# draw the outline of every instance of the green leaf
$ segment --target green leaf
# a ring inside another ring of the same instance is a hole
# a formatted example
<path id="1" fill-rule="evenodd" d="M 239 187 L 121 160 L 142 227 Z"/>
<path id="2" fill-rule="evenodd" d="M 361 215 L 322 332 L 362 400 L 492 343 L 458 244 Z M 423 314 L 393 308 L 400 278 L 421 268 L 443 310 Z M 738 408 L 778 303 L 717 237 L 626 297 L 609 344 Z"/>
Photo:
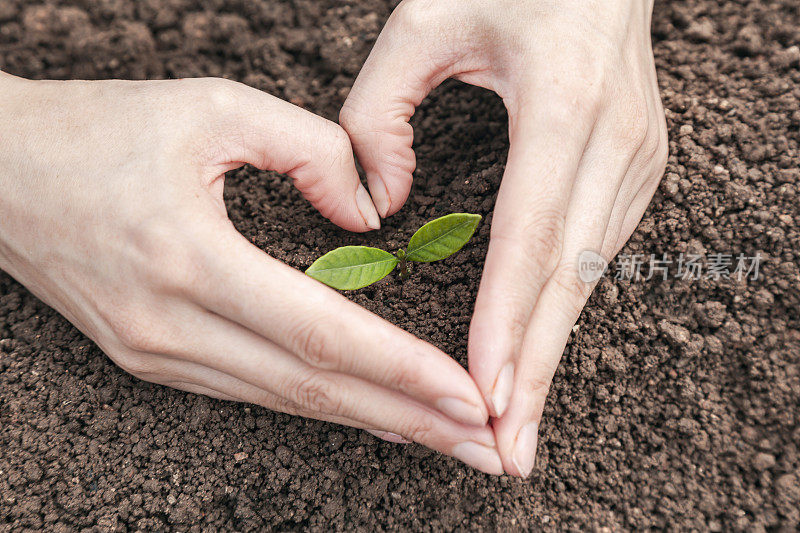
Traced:
<path id="1" fill-rule="evenodd" d="M 332 250 L 315 261 L 305 272 L 309 276 L 331 287 L 342 290 L 355 290 L 369 285 L 378 281 L 386 276 L 395 268 L 399 261 L 395 256 L 390 253 L 380 249 L 362 246 L 346 246 Z"/>
<path id="2" fill-rule="evenodd" d="M 444 259 L 461 249 L 469 241 L 482 217 L 478 214 L 458 213 L 453 213 L 434 220 L 424 225 L 411 237 L 407 251 L 407 259 L 411 261 L 424 262 L 430 262 Z"/>

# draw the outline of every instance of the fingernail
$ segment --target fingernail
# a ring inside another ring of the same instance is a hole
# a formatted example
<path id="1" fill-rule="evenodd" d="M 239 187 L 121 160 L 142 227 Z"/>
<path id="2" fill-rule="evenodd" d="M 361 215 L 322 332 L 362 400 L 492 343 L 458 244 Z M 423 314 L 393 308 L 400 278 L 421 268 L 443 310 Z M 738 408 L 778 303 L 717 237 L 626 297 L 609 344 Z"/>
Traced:
<path id="1" fill-rule="evenodd" d="M 509 404 L 512 392 L 514 376 L 514 363 L 507 363 L 499 372 L 494 385 L 489 402 L 494 412 L 494 416 L 499 417 L 504 413 Z"/>
<path id="2" fill-rule="evenodd" d="M 475 442 L 461 442 L 453 447 L 452 451 L 452 455 L 465 463 L 486 473 L 500 476 L 503 472 L 502 462 L 496 449 L 484 446 Z"/>
<path id="3" fill-rule="evenodd" d="M 386 217 L 391 206 L 391 203 L 385 183 L 380 176 L 375 176 L 374 178 L 368 179 L 368 183 L 370 186 L 370 191 L 374 205 L 378 212 L 382 217 Z"/>
<path id="4" fill-rule="evenodd" d="M 363 185 L 359 184 L 356 194 L 356 203 L 363 219 L 368 227 L 375 230 L 380 229 L 380 218 L 371 198 L 369 194 Z"/>
<path id="5" fill-rule="evenodd" d="M 512 462 L 521 477 L 525 478 L 530 474 L 533 468 L 535 459 L 538 436 L 538 422 L 530 422 L 519 430 L 513 450 L 512 458 Z"/>
<path id="6" fill-rule="evenodd" d="M 478 406 L 456 398 L 448 397 L 439 399 L 436 403 L 436 406 L 440 411 L 453 419 L 470 425 L 481 426 L 485 425 L 487 421 L 487 414 Z"/>
<path id="7" fill-rule="evenodd" d="M 412 442 L 399 435 L 391 432 L 367 429 L 366 431 L 376 437 L 389 442 L 401 444 L 407 444 Z"/>

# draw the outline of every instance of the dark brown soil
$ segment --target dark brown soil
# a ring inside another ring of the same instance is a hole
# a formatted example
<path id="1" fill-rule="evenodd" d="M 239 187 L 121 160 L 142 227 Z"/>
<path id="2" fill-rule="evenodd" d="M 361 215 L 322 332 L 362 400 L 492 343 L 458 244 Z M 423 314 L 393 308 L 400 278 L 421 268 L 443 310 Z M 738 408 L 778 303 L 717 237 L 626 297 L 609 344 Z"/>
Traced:
<path id="1" fill-rule="evenodd" d="M 793 531 L 800 527 L 800 194 L 800 4 L 796 0 L 658 1 L 653 26 L 658 73 L 670 128 L 671 154 L 665 180 L 625 253 L 761 253 L 765 258 L 760 281 L 602 281 L 583 314 L 566 351 L 547 404 L 536 470 L 528 480 L 486 476 L 416 445 L 402 446 L 382 442 L 363 432 L 192 395 L 137 381 L 116 368 L 91 342 L 6 275 L 0 274 L 0 529 L 104 530 L 409 529 L 684 530 Z M 333 119 L 391 8 L 391 2 L 315 0 L 0 0 L 0 69 L 31 78 L 132 78 L 224 76 L 243 81 Z M 507 151 L 506 117 L 500 100 L 485 91 L 449 82 L 428 99 L 414 118 L 419 169 L 409 203 L 378 232 L 365 238 L 336 229 L 306 204 L 287 179 L 247 168 L 232 174 L 225 197 L 236 227 L 264 250 L 300 269 L 336 245 L 384 241 L 400 245 L 424 220 L 453 211 L 476 211 L 487 217 L 471 246 L 439 266 L 422 265 L 404 286 L 394 277 L 349 297 L 465 362 L 468 324 L 487 245 L 492 209 Z"/>

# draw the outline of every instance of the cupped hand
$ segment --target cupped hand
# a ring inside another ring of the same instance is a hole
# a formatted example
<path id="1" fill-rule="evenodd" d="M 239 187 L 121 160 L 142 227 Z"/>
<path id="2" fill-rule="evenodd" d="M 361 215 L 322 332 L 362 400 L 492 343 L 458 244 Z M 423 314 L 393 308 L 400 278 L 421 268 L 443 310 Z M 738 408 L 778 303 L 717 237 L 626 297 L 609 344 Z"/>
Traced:
<path id="1" fill-rule="evenodd" d="M 381 216 L 391 215 L 403 205 L 409 193 L 415 163 L 409 119 L 430 90 L 451 76 L 492 90 L 502 97 L 509 114 L 510 152 L 491 222 L 491 239 L 469 334 L 469 367 L 487 402 L 505 471 L 525 477 L 533 468 L 539 425 L 550 384 L 572 328 L 596 282 L 579 277 L 578 258 L 586 250 L 610 260 L 630 237 L 653 195 L 665 167 L 667 154 L 666 124 L 658 90 L 649 33 L 652 0 L 570 0 L 564 1 L 404 0 L 390 17 L 341 110 L 340 118 L 366 174 L 370 191 Z"/>
<path id="2" fill-rule="evenodd" d="M 491 474 L 502 471 L 483 398 L 467 371 L 440 351 L 370 313 L 299 272 L 264 254 L 236 231 L 227 216 L 222 194 L 225 172 L 247 163 L 288 174 L 305 197 L 333 222 L 352 231 L 365 231 L 379 223 L 370 198 L 358 179 L 347 134 L 335 124 L 254 89 L 226 80 L 205 79 L 149 82 L 32 82 L 0 73 L 0 266 L 94 340 L 119 366 L 141 379 L 219 398 L 256 403 L 275 410 L 367 429 L 390 440 L 410 439 L 460 459 Z"/>

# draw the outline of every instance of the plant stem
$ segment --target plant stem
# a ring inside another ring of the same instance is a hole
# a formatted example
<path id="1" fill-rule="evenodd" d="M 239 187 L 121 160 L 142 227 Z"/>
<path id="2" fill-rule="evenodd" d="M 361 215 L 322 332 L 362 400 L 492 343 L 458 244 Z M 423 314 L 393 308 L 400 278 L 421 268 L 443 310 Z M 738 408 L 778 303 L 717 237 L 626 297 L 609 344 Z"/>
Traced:
<path id="1" fill-rule="evenodd" d="M 410 277 L 410 273 L 405 259 L 402 259 L 400 263 L 400 271 L 399 276 L 401 280 L 405 280 L 409 278 Z"/>
<path id="2" fill-rule="evenodd" d="M 400 270 L 399 275 L 400 280 L 405 280 L 410 277 L 410 273 L 408 267 L 406 257 L 406 253 L 404 249 L 399 249 L 396 254 L 396 257 L 400 260 L 399 266 Z"/>

